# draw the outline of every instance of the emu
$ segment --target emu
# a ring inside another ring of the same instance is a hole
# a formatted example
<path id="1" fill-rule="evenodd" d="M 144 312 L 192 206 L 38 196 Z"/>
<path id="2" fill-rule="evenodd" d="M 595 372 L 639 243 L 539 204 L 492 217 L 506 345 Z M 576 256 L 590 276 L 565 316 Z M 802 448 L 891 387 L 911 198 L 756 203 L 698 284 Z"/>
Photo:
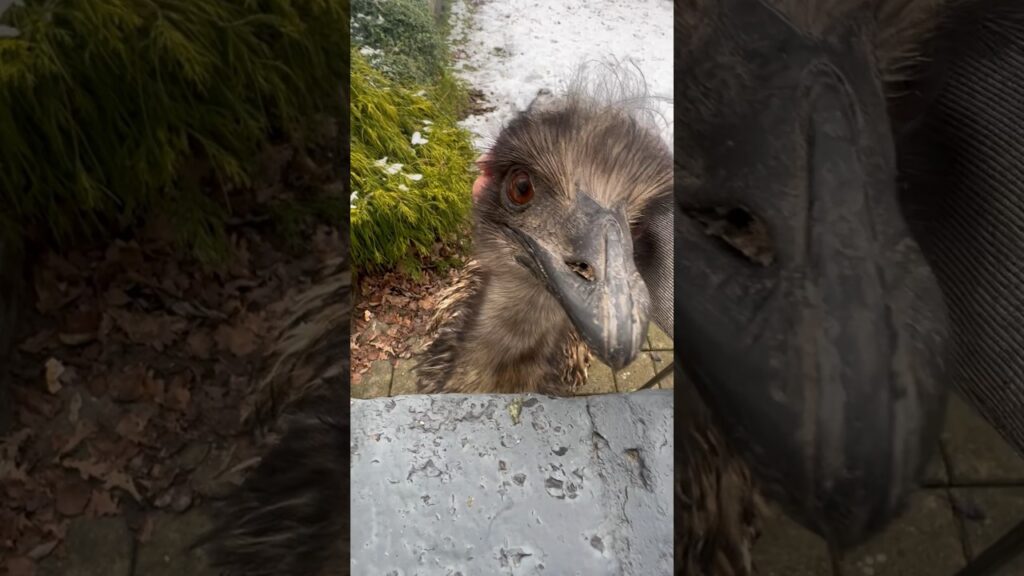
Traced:
<path id="1" fill-rule="evenodd" d="M 482 164 L 474 210 L 474 254 L 459 280 L 446 291 L 430 328 L 433 339 L 418 359 L 419 384 L 422 392 L 544 393 L 567 396 L 586 381 L 591 352 L 615 369 L 623 368 L 638 356 L 650 315 L 667 334 L 672 335 L 672 253 L 671 234 L 672 154 L 645 112 L 642 81 L 612 67 L 611 73 L 595 75 L 582 71 L 562 97 L 543 90 L 529 107 L 517 116 L 501 132 Z"/>

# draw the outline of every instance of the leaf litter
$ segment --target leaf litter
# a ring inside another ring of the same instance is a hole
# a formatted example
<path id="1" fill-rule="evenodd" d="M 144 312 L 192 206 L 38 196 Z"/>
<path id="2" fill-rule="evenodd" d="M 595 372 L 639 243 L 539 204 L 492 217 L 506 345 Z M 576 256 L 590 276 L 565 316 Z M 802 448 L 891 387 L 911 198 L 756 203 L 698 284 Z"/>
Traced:
<path id="1" fill-rule="evenodd" d="M 250 391 L 275 325 L 287 307 L 289 296 L 314 281 L 315 271 L 340 248 L 336 230 L 318 230 L 313 248 L 296 257 L 254 225 L 232 229 L 233 256 L 227 269 L 212 272 L 188 261 L 163 240 L 116 241 L 103 248 L 81 248 L 67 255 L 47 254 L 40 258 L 32 275 L 36 298 L 29 318 L 22 322 L 11 366 L 15 424 L 0 440 L 0 571 L 14 576 L 35 574 L 37 563 L 58 552 L 70 520 L 127 514 L 127 508 L 181 512 L 239 482 L 259 448 L 239 423 L 239 408 Z M 151 525 L 142 522 L 138 536 L 148 538 Z"/>

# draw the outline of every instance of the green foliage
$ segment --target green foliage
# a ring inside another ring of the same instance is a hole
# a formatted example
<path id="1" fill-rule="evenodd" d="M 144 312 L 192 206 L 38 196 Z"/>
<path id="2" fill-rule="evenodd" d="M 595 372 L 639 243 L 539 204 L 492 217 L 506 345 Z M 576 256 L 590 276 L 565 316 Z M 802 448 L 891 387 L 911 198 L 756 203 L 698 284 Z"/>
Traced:
<path id="1" fill-rule="evenodd" d="M 25 5 L 8 10 L 2 21 L 20 30 L 20 37 L 0 40 L 0 222 L 17 223 L 22 234 L 40 230 L 59 243 L 129 225 L 158 209 L 173 220 L 184 244 L 202 258 L 215 258 L 224 245 L 222 189 L 248 183 L 251 158 L 256 158 L 271 132 L 291 132 L 318 113 L 341 115 L 339 96 L 349 50 L 347 2 L 335 0 L 25 0 Z M 212 176 L 182 176 L 198 166 L 209 166 Z"/>
<path id="2" fill-rule="evenodd" d="M 448 57 L 447 47 L 425 0 L 352 0 L 352 33 L 354 43 L 362 47 L 362 53 L 374 67 L 381 71 L 390 79 L 403 84 L 433 84 L 443 73 Z"/>
<path id="3" fill-rule="evenodd" d="M 450 99 L 439 97 L 438 90 L 454 90 L 455 83 L 425 88 L 401 86 L 374 69 L 360 53 L 352 54 L 351 98 L 351 226 L 351 254 L 354 265 L 364 269 L 380 269 L 398 265 L 415 269 L 417 256 L 427 255 L 437 239 L 449 239 L 465 230 L 471 200 L 470 193 L 472 177 L 469 169 L 475 157 L 468 132 L 458 127 Z M 429 142 L 413 146 L 410 139 L 417 132 Z"/>

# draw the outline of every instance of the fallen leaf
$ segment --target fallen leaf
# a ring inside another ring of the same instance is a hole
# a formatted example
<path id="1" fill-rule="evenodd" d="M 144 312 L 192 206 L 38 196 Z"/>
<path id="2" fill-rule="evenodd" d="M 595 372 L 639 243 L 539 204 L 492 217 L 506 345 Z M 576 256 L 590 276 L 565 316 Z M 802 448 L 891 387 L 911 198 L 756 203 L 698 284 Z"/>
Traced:
<path id="1" fill-rule="evenodd" d="M 107 476 L 104 489 L 109 490 L 112 488 L 118 488 L 123 490 L 132 496 L 138 503 L 142 503 L 143 499 L 136 487 L 132 478 L 123 471 L 114 471 Z"/>
<path id="2" fill-rule="evenodd" d="M 162 351 L 169 345 L 173 344 L 181 333 L 187 328 L 187 323 L 184 319 L 163 314 L 155 314 L 137 313 L 122 309 L 115 309 L 108 312 L 133 343 L 148 345 L 158 351 Z"/>
<path id="3" fill-rule="evenodd" d="M 213 339 L 207 330 L 193 330 L 186 339 L 186 344 L 189 354 L 204 360 L 210 359 L 212 350 L 214 345 Z"/>
<path id="4" fill-rule="evenodd" d="M 45 362 L 45 374 L 47 391 L 51 394 L 55 394 L 61 390 L 62 386 L 59 380 L 65 371 L 64 365 L 60 361 L 52 357 Z"/>
<path id="5" fill-rule="evenodd" d="M 28 552 L 28 557 L 37 561 L 49 556 L 59 543 L 59 540 L 51 540 L 51 541 L 40 544 L 36 546 Z"/>
<path id="6" fill-rule="evenodd" d="M 71 397 L 68 408 L 68 419 L 71 424 L 75 424 L 78 423 L 80 416 L 80 412 L 83 401 L 80 393 L 76 391 Z"/>
<path id="7" fill-rule="evenodd" d="M 144 412 L 136 412 L 134 411 L 123 416 L 116 427 L 116 432 L 121 436 L 126 439 L 139 444 L 143 444 L 145 439 L 145 431 L 146 427 L 152 415 Z"/>
<path id="8" fill-rule="evenodd" d="M 144 397 L 152 385 L 153 375 L 141 364 L 136 363 L 125 368 L 118 374 L 112 375 L 109 380 L 110 395 L 116 402 L 135 402 Z"/>
<path id="9" fill-rule="evenodd" d="M 239 357 L 246 356 L 256 350 L 256 341 L 253 333 L 245 328 L 226 325 L 220 325 L 214 333 L 214 338 L 221 349 L 226 350 Z"/>
<path id="10" fill-rule="evenodd" d="M 172 377 L 165 398 L 164 404 L 169 408 L 176 411 L 183 412 L 188 409 L 191 399 L 191 393 L 189 389 L 189 376 L 185 373 L 181 373 Z"/>
<path id="11" fill-rule="evenodd" d="M 62 461 L 61 465 L 66 468 L 78 471 L 81 477 L 86 480 L 91 479 L 104 479 L 109 473 L 110 467 L 109 463 L 97 460 L 92 458 L 78 460 L 70 459 L 66 459 Z"/>
<path id="12" fill-rule="evenodd" d="M 68 454 L 76 449 L 84 440 L 95 432 L 95 428 L 91 423 L 83 421 L 79 421 L 76 425 L 75 429 L 71 437 L 63 445 L 58 452 L 58 457 Z"/>
<path id="13" fill-rule="evenodd" d="M 116 498 L 113 497 L 110 492 L 98 490 L 93 490 L 86 513 L 90 517 L 112 516 L 117 515 L 120 511 L 119 504 Z"/>

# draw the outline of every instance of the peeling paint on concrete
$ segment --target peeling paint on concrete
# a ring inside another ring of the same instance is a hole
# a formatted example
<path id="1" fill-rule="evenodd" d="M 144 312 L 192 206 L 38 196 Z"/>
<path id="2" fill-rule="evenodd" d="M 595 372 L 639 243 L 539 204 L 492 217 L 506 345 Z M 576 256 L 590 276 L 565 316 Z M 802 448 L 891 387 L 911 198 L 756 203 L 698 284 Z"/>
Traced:
<path id="1" fill-rule="evenodd" d="M 670 575 L 672 562 L 672 392 L 655 390 L 626 395 L 617 394 L 575 398 L 498 395 L 441 395 L 352 400 L 352 571 L 357 574 L 426 575 L 486 574 L 533 575 Z M 516 423 L 509 417 L 508 406 L 522 402 Z"/>

